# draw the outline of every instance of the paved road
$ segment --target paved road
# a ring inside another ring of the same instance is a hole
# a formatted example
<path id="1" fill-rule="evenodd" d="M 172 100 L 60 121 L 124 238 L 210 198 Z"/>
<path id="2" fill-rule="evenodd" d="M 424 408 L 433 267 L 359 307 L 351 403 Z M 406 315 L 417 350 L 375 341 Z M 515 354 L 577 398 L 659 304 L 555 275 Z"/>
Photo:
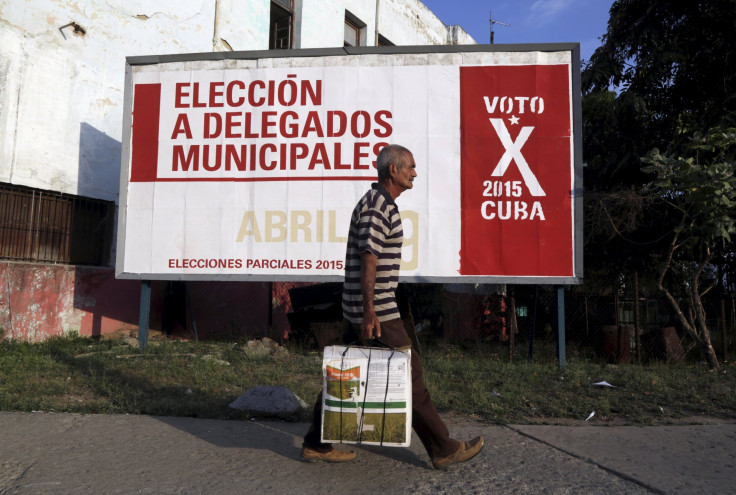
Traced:
<path id="1" fill-rule="evenodd" d="M 381 494 L 405 493 L 632 494 L 655 493 L 679 494 L 702 493 L 711 495 L 736 493 L 736 423 L 713 424 L 698 426 L 619 427 L 581 426 L 497 426 L 455 417 L 446 418 L 454 437 L 465 439 L 481 433 L 486 436 L 486 447 L 475 459 L 442 472 L 433 470 L 416 436 L 409 449 L 359 447 L 357 462 L 339 465 L 299 463 L 300 444 L 307 424 L 264 421 L 229 421 L 122 415 L 88 415 L 41 413 L 0 413 L 0 494 L 205 494 L 260 493 Z"/>

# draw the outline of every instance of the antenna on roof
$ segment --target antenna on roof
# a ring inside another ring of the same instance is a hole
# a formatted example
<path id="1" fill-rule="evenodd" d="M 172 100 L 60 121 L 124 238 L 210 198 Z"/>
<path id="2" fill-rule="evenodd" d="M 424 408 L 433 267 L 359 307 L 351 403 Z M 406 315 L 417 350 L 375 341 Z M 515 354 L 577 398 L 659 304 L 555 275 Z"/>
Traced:
<path id="1" fill-rule="evenodd" d="M 493 13 L 489 11 L 490 20 L 490 43 L 494 45 L 494 33 L 493 26 L 494 24 L 498 24 L 504 26 L 510 27 L 510 24 L 493 19 L 492 14 Z"/>

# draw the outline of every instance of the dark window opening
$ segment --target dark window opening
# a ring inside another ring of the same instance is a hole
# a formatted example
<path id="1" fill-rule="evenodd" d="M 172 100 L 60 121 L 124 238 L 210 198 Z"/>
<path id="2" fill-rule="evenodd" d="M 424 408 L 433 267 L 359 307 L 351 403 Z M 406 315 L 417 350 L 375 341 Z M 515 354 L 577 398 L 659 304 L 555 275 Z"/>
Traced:
<path id="1" fill-rule="evenodd" d="M 112 242 L 115 206 L 112 202 L 4 183 L 0 183 L 0 259 L 24 261 L 104 266 L 108 264 Z"/>
<path id="2" fill-rule="evenodd" d="M 361 44 L 362 31 L 367 25 L 348 11 L 345 11 L 344 41 L 344 46 L 360 46 Z"/>
<path id="3" fill-rule="evenodd" d="M 293 16 L 293 5 L 291 0 L 275 0 L 271 2 L 270 17 L 270 34 L 269 49 L 288 49 L 292 48 Z"/>
<path id="4" fill-rule="evenodd" d="M 380 34 L 378 36 L 378 46 L 394 46 L 396 45 Z"/>

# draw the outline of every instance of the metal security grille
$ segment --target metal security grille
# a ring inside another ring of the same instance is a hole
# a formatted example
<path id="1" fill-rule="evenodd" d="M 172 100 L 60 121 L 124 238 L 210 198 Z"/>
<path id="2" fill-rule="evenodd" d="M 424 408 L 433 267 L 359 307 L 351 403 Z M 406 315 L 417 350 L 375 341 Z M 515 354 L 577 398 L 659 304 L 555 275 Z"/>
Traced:
<path id="1" fill-rule="evenodd" d="M 47 191 L 4 183 L 0 183 L 0 259 L 23 261 L 78 264 L 105 266 L 108 262 L 112 239 L 112 233 L 115 205 L 111 202 Z"/>

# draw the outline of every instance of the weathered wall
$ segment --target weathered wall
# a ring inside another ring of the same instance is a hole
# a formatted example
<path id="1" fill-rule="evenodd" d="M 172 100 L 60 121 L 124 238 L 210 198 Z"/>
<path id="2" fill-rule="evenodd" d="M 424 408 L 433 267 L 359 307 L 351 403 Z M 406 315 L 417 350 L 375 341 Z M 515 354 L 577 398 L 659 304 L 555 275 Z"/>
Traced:
<path id="1" fill-rule="evenodd" d="M 476 42 L 461 26 L 457 25 L 453 25 L 451 26 L 447 26 L 448 36 L 448 44 L 459 45 L 476 44 Z"/>
<path id="2" fill-rule="evenodd" d="M 136 328 L 138 317 L 136 309 L 140 283 L 133 281 L 116 281 L 110 269 L 76 267 L 60 265 L 38 265 L 5 262 L 0 264 L 0 328 L 4 329 L 5 337 L 35 342 L 51 337 L 75 332 L 84 335 L 98 335 L 119 329 Z"/>
<path id="3" fill-rule="evenodd" d="M 125 56 L 212 51 L 231 48 L 237 50 L 268 49 L 268 0 L 221 0 L 219 4 L 217 30 L 215 34 L 215 2 L 210 0 L 170 0 L 153 2 L 124 0 L 109 0 L 105 2 L 71 2 L 60 0 L 36 0 L 29 2 L 2 0 L 0 4 L 0 167 L 0 181 L 108 200 L 118 200 Z M 62 27 L 72 22 L 78 27 L 72 26 Z"/>
<path id="4" fill-rule="evenodd" d="M 113 269 L 62 265 L 43 265 L 7 262 L 0 262 L 0 327 L 4 332 L 4 337 L 33 342 L 71 333 L 87 336 L 98 336 L 122 330 L 138 330 L 140 281 L 115 280 Z M 268 283 L 244 283 L 186 282 L 191 298 L 191 313 L 184 303 L 178 307 L 180 313 L 170 315 L 171 319 L 182 323 L 174 326 L 174 332 L 189 337 L 193 336 L 191 320 L 193 315 L 200 338 L 244 336 L 264 336 L 279 337 L 286 328 L 269 328 L 269 306 L 270 288 Z M 161 330 L 165 282 L 153 282 L 152 290 L 150 329 Z M 285 322 L 285 316 L 277 311 L 272 319 Z"/>
<path id="5" fill-rule="evenodd" d="M 447 30 L 445 26 L 424 4 L 417 0 L 380 0 L 379 19 L 379 32 L 397 45 L 426 45 L 447 44 Z"/>
<path id="6" fill-rule="evenodd" d="M 344 34 L 342 27 L 347 10 L 366 24 L 362 34 L 361 45 L 373 47 L 376 43 L 376 7 L 378 2 L 378 32 L 396 45 L 421 45 L 450 44 L 453 40 L 448 36 L 450 27 L 446 26 L 420 0 L 387 0 L 369 1 L 361 0 L 325 1 L 303 0 L 301 7 L 302 23 L 300 48 L 335 47 L 343 46 Z M 472 44 L 476 43 L 468 33 L 458 26 L 453 26 L 457 32 L 455 44 Z"/>

